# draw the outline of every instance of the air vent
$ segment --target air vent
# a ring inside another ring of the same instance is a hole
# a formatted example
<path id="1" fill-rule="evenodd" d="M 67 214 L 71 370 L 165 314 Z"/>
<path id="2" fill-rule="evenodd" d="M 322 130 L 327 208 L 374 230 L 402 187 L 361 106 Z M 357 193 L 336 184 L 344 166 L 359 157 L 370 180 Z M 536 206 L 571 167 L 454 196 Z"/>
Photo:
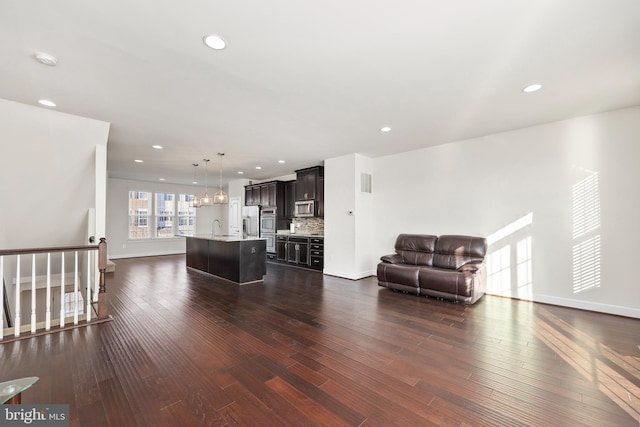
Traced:
<path id="1" fill-rule="evenodd" d="M 361 192 L 364 193 L 371 193 L 372 191 L 372 175 L 370 174 L 365 173 L 361 173 Z"/>

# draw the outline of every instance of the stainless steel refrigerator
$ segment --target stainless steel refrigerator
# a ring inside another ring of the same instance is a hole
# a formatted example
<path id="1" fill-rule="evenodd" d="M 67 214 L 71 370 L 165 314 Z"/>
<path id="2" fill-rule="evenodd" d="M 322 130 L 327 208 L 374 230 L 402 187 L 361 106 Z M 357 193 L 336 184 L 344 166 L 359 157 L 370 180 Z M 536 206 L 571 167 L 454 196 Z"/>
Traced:
<path id="1" fill-rule="evenodd" d="M 260 213 L 258 206 L 242 206 L 242 234 L 243 238 L 252 237 L 260 237 L 259 217 Z"/>

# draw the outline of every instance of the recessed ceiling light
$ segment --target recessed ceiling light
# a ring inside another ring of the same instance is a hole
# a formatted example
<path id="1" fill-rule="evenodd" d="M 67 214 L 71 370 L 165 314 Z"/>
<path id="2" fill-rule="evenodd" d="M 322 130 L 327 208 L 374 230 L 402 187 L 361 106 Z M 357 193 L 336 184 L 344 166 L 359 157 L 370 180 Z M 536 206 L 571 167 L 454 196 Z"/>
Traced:
<path id="1" fill-rule="evenodd" d="M 260 166 L 256 166 L 255 169 L 260 170 L 263 168 Z"/>
<path id="2" fill-rule="evenodd" d="M 135 159 L 134 162 L 139 163 L 143 163 L 144 161 L 139 159 Z"/>
<path id="3" fill-rule="evenodd" d="M 37 101 L 42 105 L 50 107 L 56 107 L 56 104 L 53 102 L 49 100 L 44 99 L 40 99 L 42 100 Z"/>
<path id="4" fill-rule="evenodd" d="M 203 37 L 203 42 L 209 47 L 216 50 L 221 50 L 225 48 L 226 47 L 226 43 L 221 37 L 214 34 L 210 34 Z"/>
<path id="5" fill-rule="evenodd" d="M 153 145 L 152 148 L 160 150 L 163 149 L 163 146 L 159 145 Z"/>
<path id="6" fill-rule="evenodd" d="M 198 184 L 198 182 L 196 181 L 192 181 L 192 184 Z"/>
<path id="7" fill-rule="evenodd" d="M 280 160 L 277 162 L 281 164 L 285 163 L 285 160 Z"/>
<path id="8" fill-rule="evenodd" d="M 244 173 L 245 172 L 241 171 L 236 172 L 241 175 L 244 174 Z"/>
<path id="9" fill-rule="evenodd" d="M 165 178 L 159 178 L 159 181 L 165 181 Z"/>
<path id="10" fill-rule="evenodd" d="M 539 90 L 543 87 L 542 86 L 541 84 L 532 84 L 522 89 L 523 92 L 528 93 L 534 92 Z"/>
<path id="11" fill-rule="evenodd" d="M 52 55 L 42 52 L 37 52 L 35 55 L 35 59 L 39 62 L 45 65 L 50 66 L 55 66 L 57 63 L 57 58 Z"/>
<path id="12" fill-rule="evenodd" d="M 386 126 L 384 127 L 383 127 L 379 130 L 382 132 L 388 132 L 392 129 L 390 127 Z"/>

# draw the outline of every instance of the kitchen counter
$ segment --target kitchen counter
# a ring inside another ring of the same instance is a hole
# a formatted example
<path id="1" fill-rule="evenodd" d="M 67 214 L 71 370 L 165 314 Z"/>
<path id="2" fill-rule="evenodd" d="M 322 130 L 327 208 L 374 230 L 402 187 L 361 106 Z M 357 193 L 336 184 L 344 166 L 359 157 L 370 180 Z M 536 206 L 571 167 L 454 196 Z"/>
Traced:
<path id="1" fill-rule="evenodd" d="M 263 281 L 263 277 L 266 273 L 266 239 L 253 237 L 245 238 L 235 236 L 223 235 L 214 237 L 209 235 L 186 236 L 186 266 L 214 275 L 241 285 Z"/>
<path id="2" fill-rule="evenodd" d="M 324 236 L 323 234 L 315 233 L 306 233 L 300 232 L 302 233 L 295 232 L 297 233 L 292 233 L 288 230 L 277 230 L 277 235 L 293 236 L 306 237 L 310 237 L 323 238 Z"/>

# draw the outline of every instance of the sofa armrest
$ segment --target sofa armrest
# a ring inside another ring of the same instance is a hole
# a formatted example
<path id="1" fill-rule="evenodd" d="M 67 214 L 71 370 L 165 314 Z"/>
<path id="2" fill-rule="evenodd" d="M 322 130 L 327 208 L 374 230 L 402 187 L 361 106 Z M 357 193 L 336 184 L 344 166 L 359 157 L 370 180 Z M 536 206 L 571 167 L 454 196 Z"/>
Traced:
<path id="1" fill-rule="evenodd" d="M 399 264 L 403 263 L 403 259 L 400 255 L 396 254 L 392 254 L 390 255 L 386 255 L 381 257 L 380 260 L 385 263 L 395 264 Z"/>
<path id="2" fill-rule="evenodd" d="M 462 272 L 469 272 L 474 273 L 478 271 L 479 269 L 483 267 L 484 263 L 483 261 L 470 261 L 457 268 L 457 271 Z"/>

